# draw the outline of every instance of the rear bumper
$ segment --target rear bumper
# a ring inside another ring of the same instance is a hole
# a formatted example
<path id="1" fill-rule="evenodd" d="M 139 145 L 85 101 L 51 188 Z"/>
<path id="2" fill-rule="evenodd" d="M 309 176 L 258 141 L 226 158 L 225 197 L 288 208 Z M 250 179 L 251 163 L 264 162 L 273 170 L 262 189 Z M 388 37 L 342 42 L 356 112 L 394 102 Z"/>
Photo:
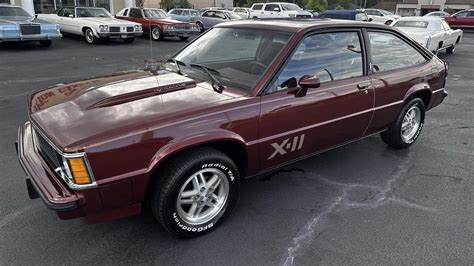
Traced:
<path id="1" fill-rule="evenodd" d="M 81 207 L 83 200 L 81 196 L 71 191 L 59 180 L 55 176 L 38 153 L 34 145 L 31 124 L 28 122 L 19 127 L 18 133 L 17 152 L 19 161 L 27 176 L 26 179 L 27 186 L 30 198 L 35 198 L 40 197 L 44 202 L 48 208 L 58 211 L 66 211 L 75 210 Z"/>
<path id="2" fill-rule="evenodd" d="M 19 35 L 11 36 L 6 36 L 0 37 L 0 42 L 7 42 L 26 41 L 35 41 L 52 40 L 61 39 L 63 35 L 59 34 L 39 34 L 27 35 L 23 35 L 17 34 Z"/>
<path id="3" fill-rule="evenodd" d="M 432 96 L 431 103 L 428 109 L 430 109 L 441 104 L 448 95 L 447 89 L 443 88 L 442 89 L 436 90 L 432 92 Z"/>

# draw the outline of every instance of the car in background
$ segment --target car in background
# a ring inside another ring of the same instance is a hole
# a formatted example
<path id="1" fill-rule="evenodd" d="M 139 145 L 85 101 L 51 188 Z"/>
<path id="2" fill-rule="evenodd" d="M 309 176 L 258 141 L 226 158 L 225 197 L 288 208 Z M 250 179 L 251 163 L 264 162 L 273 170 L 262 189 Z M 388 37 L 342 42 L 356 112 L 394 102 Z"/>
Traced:
<path id="1" fill-rule="evenodd" d="M 202 8 L 198 10 L 198 16 L 202 15 L 205 11 L 210 10 L 217 10 L 226 11 L 227 9 L 223 7 L 204 7 L 206 8 Z"/>
<path id="2" fill-rule="evenodd" d="M 20 7 L 0 4 L 0 43 L 5 42 L 18 42 L 37 41 L 44 47 L 48 47 L 52 45 L 52 40 L 61 38 L 60 28 L 58 24 L 52 23 L 37 19 Z"/>
<path id="3" fill-rule="evenodd" d="M 370 19 L 371 18 L 374 23 L 379 23 L 389 25 L 394 21 L 400 18 L 400 16 L 392 13 L 388 11 L 380 9 L 364 9 L 364 10 Z"/>
<path id="4" fill-rule="evenodd" d="M 338 19 L 347 20 L 364 21 L 368 22 L 372 21 L 372 19 L 368 17 L 366 13 L 362 10 L 327 10 L 319 14 L 318 18 L 325 18 Z"/>
<path id="5" fill-rule="evenodd" d="M 243 18 L 250 18 L 250 9 L 248 8 L 238 7 L 236 7 L 231 10 Z"/>
<path id="6" fill-rule="evenodd" d="M 446 50 L 446 54 L 452 54 L 455 49 L 455 45 L 461 41 L 463 32 L 462 30 L 453 30 L 446 22 L 443 18 L 428 16 L 430 17 L 403 17 L 392 23 L 392 26 L 400 30 L 429 50 L 435 54 L 442 50 Z"/>
<path id="7" fill-rule="evenodd" d="M 194 23 L 184 22 L 172 19 L 164 10 L 155 8 L 124 8 L 115 15 L 117 19 L 132 21 L 133 22 L 140 23 L 145 33 L 150 34 L 154 41 L 162 40 L 166 37 L 179 37 L 180 40 L 185 41 L 192 35 L 200 32 Z"/>
<path id="8" fill-rule="evenodd" d="M 444 18 L 449 25 L 453 28 L 474 28 L 474 9 L 469 9 L 471 10 L 465 10 L 457 12 L 450 16 Z"/>
<path id="9" fill-rule="evenodd" d="M 198 14 L 198 10 L 192 9 L 185 9 L 178 8 L 174 9 L 171 9 L 168 13 L 173 19 L 184 22 L 189 22 L 192 16 L 197 16 Z"/>
<path id="10" fill-rule="evenodd" d="M 435 12 L 431 12 L 424 15 L 424 17 L 432 17 L 430 16 L 439 17 L 445 17 L 450 16 L 450 14 L 446 12 L 442 11 L 433 11 Z"/>
<path id="11" fill-rule="evenodd" d="M 77 35 L 84 36 L 87 43 L 94 44 L 103 39 L 122 39 L 125 43 L 130 43 L 134 41 L 135 37 L 143 35 L 143 33 L 141 24 L 122 20 L 116 19 L 104 8 L 85 7 L 63 7 L 58 10 L 56 14 L 37 14 L 38 18 L 54 23 L 59 24 L 61 32 Z"/>
<path id="12" fill-rule="evenodd" d="M 202 32 L 214 26 L 215 25 L 225 22 L 244 19 L 238 15 L 234 12 L 225 10 L 207 10 L 200 16 L 196 16 L 191 18 L 191 22 L 195 22 L 197 26 L 199 31 Z"/>
<path id="13" fill-rule="evenodd" d="M 30 94 L 27 103 L 28 121 L 19 126 L 17 148 L 19 162 L 27 174 L 26 183 L 31 198 L 40 198 L 63 219 L 81 218 L 87 223 L 94 223 L 136 215 L 149 206 L 151 213 L 167 232 L 186 238 L 201 236 L 220 226 L 236 204 L 241 188 L 256 189 L 239 185 L 244 178 L 266 174 L 290 163 L 380 133 L 383 141 L 393 148 L 407 149 L 417 141 L 428 118 L 425 113 L 441 104 L 447 95 L 446 88 L 447 64 L 398 30 L 382 25 L 352 21 L 322 20 L 315 23 L 305 20 L 244 20 L 217 25 L 169 58 L 160 71 L 133 71 L 56 85 Z M 364 168 L 380 167 L 367 163 Z M 373 145 L 372 140 L 359 145 Z M 384 154 L 401 154 L 387 150 Z M 432 133 L 424 138 L 437 138 Z M 51 219 L 38 214 L 38 219 Z"/>
<path id="14" fill-rule="evenodd" d="M 292 3 L 280 2 L 273 2 L 269 3 L 255 3 L 251 6 L 250 11 L 250 18 L 311 18 L 313 17 L 312 13 L 304 10 L 297 5 Z"/>

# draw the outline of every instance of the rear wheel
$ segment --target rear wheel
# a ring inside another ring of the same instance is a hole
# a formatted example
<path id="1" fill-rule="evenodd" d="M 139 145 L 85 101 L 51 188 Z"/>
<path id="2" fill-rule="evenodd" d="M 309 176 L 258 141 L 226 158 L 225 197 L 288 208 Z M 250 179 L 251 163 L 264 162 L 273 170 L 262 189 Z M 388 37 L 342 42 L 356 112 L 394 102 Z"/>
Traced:
<path id="1" fill-rule="evenodd" d="M 449 54 L 453 54 L 455 49 L 455 45 L 454 44 L 452 45 L 446 49 L 446 53 Z"/>
<path id="2" fill-rule="evenodd" d="M 43 41 L 39 41 L 41 46 L 44 47 L 50 47 L 52 44 L 52 40 L 41 40 Z"/>
<path id="3" fill-rule="evenodd" d="M 382 140 L 390 146 L 397 149 L 407 148 L 416 141 L 419 136 L 423 127 L 425 115 L 425 108 L 424 104 L 422 100 L 418 98 L 414 98 L 407 103 L 403 108 L 400 114 L 397 119 L 387 131 L 381 133 Z"/>
<path id="4" fill-rule="evenodd" d="M 171 233 L 183 237 L 197 237 L 214 229 L 225 217 L 230 211 L 237 200 L 240 187 L 239 173 L 235 164 L 226 154 L 211 148 L 200 148 L 177 156 L 159 172 L 156 183 L 152 187 L 151 207 L 155 217 L 164 228 Z"/>
<path id="5" fill-rule="evenodd" d="M 201 22 L 197 22 L 196 24 L 200 33 L 204 32 L 204 27 L 202 23 Z"/>

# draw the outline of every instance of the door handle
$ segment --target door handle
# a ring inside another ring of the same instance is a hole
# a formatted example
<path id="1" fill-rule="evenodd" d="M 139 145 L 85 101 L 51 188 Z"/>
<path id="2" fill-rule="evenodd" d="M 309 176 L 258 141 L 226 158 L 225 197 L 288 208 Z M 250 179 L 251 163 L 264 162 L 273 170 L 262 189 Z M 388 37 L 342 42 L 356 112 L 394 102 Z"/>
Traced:
<path id="1" fill-rule="evenodd" d="M 371 84 L 371 82 L 369 81 L 366 81 L 362 82 L 358 84 L 357 83 L 357 88 L 360 90 L 367 90 Z"/>

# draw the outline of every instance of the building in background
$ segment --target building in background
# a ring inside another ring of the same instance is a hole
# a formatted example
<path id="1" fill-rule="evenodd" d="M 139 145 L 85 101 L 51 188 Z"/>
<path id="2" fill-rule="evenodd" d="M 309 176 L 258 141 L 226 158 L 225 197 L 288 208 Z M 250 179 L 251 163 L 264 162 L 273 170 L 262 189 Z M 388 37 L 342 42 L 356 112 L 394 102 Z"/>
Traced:
<path id="1" fill-rule="evenodd" d="M 455 11 L 458 11 L 466 9 L 470 9 L 474 7 L 474 0 L 403 0 L 403 2 L 397 3 L 396 8 L 396 13 L 402 16 L 407 16 L 424 15 L 430 12 L 437 11 L 443 11 L 447 9 L 451 9 Z"/>
<path id="2" fill-rule="evenodd" d="M 98 7 L 102 7 L 108 10 L 113 14 L 126 7 L 130 7 L 134 6 L 135 2 L 134 0 L 0 0 L 0 3 L 8 3 L 14 5 L 20 6 L 24 9 L 31 14 L 48 13 L 52 13 L 56 10 L 64 6 L 81 6 Z"/>

